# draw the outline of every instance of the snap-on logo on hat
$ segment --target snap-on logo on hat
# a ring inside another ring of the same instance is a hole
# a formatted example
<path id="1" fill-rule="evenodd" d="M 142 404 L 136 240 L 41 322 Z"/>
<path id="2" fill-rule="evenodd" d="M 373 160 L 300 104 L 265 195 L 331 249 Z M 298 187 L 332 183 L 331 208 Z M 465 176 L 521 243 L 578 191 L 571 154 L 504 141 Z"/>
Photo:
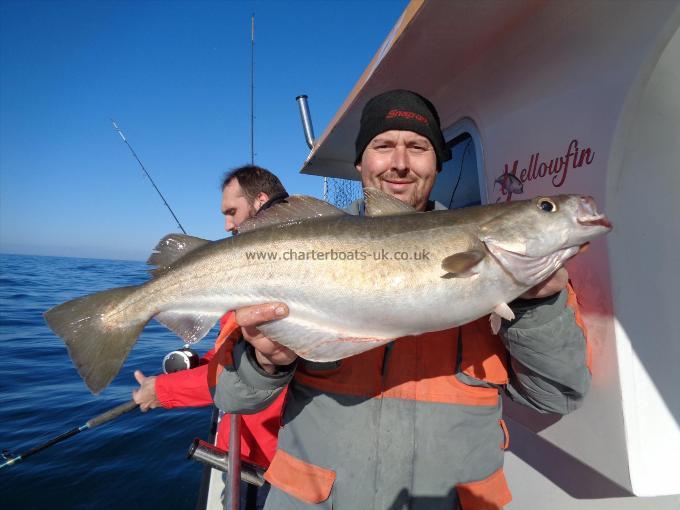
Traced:
<path id="1" fill-rule="evenodd" d="M 422 115 L 418 114 L 414 112 L 400 110 L 396 109 L 391 109 L 388 113 L 385 118 L 388 119 L 392 119 L 398 117 L 409 119 L 413 119 L 426 125 L 429 125 L 427 118 Z"/>

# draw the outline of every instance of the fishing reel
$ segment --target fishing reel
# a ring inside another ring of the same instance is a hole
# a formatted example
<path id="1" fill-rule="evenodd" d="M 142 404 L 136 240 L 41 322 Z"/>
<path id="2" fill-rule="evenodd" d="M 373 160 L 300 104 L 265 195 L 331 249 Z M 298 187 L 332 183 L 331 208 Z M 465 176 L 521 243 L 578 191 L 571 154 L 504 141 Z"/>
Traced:
<path id="1" fill-rule="evenodd" d="M 168 374 L 183 370 L 196 368 L 199 364 L 199 354 L 188 346 L 190 345 L 186 345 L 182 348 L 169 353 L 163 358 L 162 367 L 165 374 Z"/>

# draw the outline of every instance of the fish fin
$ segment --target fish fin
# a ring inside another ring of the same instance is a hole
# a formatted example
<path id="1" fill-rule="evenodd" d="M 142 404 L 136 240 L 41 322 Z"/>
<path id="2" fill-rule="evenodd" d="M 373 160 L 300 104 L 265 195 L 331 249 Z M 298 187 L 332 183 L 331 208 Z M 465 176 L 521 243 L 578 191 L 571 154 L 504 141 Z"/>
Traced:
<path id="1" fill-rule="evenodd" d="M 459 277 L 466 277 L 478 274 L 472 270 L 486 255 L 482 250 L 473 249 L 468 251 L 454 254 L 445 258 L 442 262 L 441 267 L 449 274 Z"/>
<path id="2" fill-rule="evenodd" d="M 79 374 L 93 394 L 98 394 L 111 382 L 120 370 L 129 352 L 149 319 L 128 323 L 116 323 L 115 316 L 111 314 L 119 303 L 137 290 L 136 286 L 113 289 L 72 300 L 52 308 L 44 314 L 45 320 L 52 331 L 64 340 L 71 358 Z"/>
<path id="3" fill-rule="evenodd" d="M 364 189 L 364 200 L 366 216 L 386 216 L 413 213 L 417 212 L 413 207 L 390 195 L 376 188 L 368 187 Z"/>
<path id="4" fill-rule="evenodd" d="M 155 278 L 163 273 L 175 262 L 180 259 L 188 253 L 196 249 L 211 243 L 211 241 L 196 237 L 183 234 L 173 233 L 167 235 L 161 239 L 148 259 L 146 264 L 157 266 L 157 268 L 149 271 Z"/>
<path id="5" fill-rule="evenodd" d="M 493 311 L 490 315 L 489 319 L 492 333 L 495 335 L 496 334 L 500 331 L 501 323 L 501 317 Z"/>
<path id="6" fill-rule="evenodd" d="M 309 196 L 296 195 L 289 197 L 283 201 L 275 204 L 243 222 L 239 225 L 238 232 L 243 233 L 262 228 L 277 225 L 284 225 L 306 219 L 310 219 L 324 217 L 337 217 L 346 215 L 346 213 L 331 204 Z"/>
<path id="7" fill-rule="evenodd" d="M 497 334 L 499 332 L 501 325 L 501 319 L 512 320 L 515 318 L 514 312 L 512 310 L 507 304 L 503 302 L 496 306 L 490 316 L 490 321 L 491 327 L 493 334 Z"/>
<path id="8" fill-rule="evenodd" d="M 511 308 L 507 305 L 508 304 L 504 302 L 497 305 L 494 309 L 493 312 L 502 318 L 507 320 L 511 320 L 515 319 L 515 315 Z"/>
<path id="9" fill-rule="evenodd" d="M 157 321 L 178 335 L 187 343 L 192 344 L 197 342 L 204 338 L 217 322 L 224 313 L 203 312 L 199 313 L 195 311 L 173 310 L 168 310 L 158 314 L 154 317 Z"/>
<path id="10" fill-rule="evenodd" d="M 360 337 L 345 331 L 319 325 L 303 319 L 290 316 L 284 319 L 271 322 L 258 327 L 262 333 L 270 339 L 288 347 L 301 357 L 310 361 L 323 362 L 334 361 L 355 355 L 386 343 L 393 339 Z"/>
<path id="11" fill-rule="evenodd" d="M 483 241 L 487 247 L 487 248 L 496 247 L 504 251 L 512 254 L 521 256 L 525 256 L 527 247 L 525 243 L 518 241 L 502 241 L 491 237 L 483 238 Z"/>

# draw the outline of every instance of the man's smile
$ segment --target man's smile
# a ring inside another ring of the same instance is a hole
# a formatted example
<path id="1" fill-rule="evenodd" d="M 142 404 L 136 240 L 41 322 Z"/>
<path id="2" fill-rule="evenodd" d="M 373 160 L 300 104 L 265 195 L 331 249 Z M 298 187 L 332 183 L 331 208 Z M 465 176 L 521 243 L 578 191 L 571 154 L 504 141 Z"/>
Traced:
<path id="1" fill-rule="evenodd" d="M 383 178 L 382 181 L 387 184 L 390 189 L 397 191 L 403 191 L 407 189 L 415 183 L 410 180 L 395 179 L 389 178 Z"/>

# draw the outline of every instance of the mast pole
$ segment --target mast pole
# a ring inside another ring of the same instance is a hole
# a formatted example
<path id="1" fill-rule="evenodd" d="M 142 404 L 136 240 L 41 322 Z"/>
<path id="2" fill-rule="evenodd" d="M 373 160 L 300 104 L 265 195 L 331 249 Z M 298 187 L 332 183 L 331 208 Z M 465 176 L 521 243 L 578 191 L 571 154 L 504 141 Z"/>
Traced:
<path id="1" fill-rule="evenodd" d="M 251 159 L 251 165 L 254 165 L 254 117 L 254 60 L 254 12 L 251 17 L 251 64 L 250 83 L 251 87 L 250 96 L 251 123 L 250 128 L 250 137 Z"/>

